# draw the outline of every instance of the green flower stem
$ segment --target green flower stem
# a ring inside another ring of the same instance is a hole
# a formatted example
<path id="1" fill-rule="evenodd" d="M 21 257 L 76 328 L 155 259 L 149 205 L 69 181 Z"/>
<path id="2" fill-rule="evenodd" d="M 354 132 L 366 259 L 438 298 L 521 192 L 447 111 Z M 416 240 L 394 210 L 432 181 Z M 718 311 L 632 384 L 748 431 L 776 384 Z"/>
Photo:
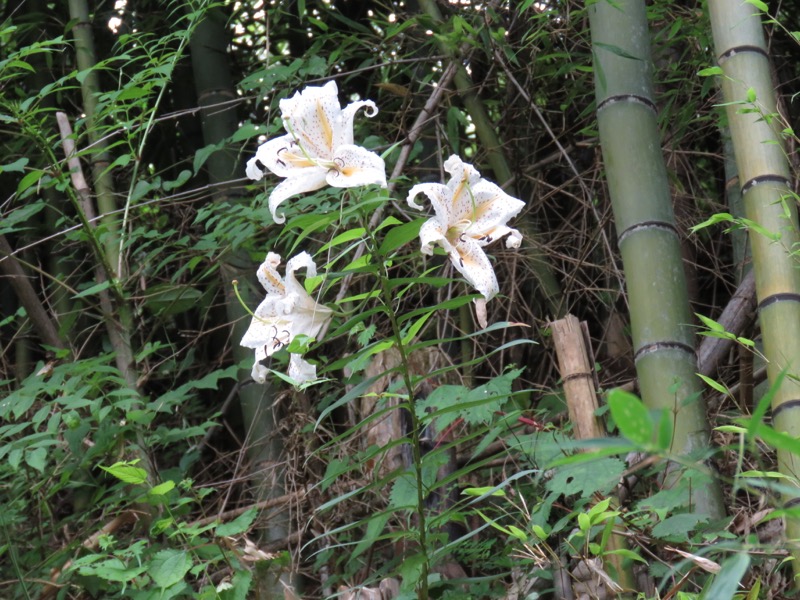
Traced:
<path id="1" fill-rule="evenodd" d="M 422 563 L 422 570 L 417 590 L 418 600 L 428 600 L 428 577 L 430 570 L 430 563 L 427 545 L 424 484 L 422 465 L 422 456 L 420 442 L 421 422 L 416 413 L 414 387 L 411 375 L 408 353 L 403 343 L 402 332 L 395 313 L 392 306 L 394 298 L 388 284 L 390 277 L 386 267 L 386 262 L 379 252 L 379 246 L 372 229 L 368 229 L 373 246 L 372 253 L 375 258 L 379 262 L 381 270 L 379 277 L 383 301 L 400 357 L 402 368 L 402 375 L 407 392 L 408 400 L 408 406 L 411 422 L 411 447 L 415 473 L 417 493 L 418 541 L 424 559 Z"/>

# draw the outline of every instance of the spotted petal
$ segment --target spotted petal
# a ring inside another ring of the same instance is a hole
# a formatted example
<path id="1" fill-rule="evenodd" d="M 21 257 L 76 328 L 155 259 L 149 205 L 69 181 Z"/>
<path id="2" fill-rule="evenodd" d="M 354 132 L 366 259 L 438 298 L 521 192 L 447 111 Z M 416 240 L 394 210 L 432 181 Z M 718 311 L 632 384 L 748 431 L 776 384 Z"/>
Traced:
<path id="1" fill-rule="evenodd" d="M 328 159 L 332 157 L 336 133 L 335 129 L 341 121 L 341 110 L 338 98 L 338 90 L 336 82 L 332 80 L 320 87 L 310 86 L 288 98 L 280 101 L 280 106 L 284 123 L 287 130 L 297 141 L 309 155 L 315 158 Z"/>
<path id="2" fill-rule="evenodd" d="M 378 108 L 372 100 L 363 100 L 357 101 L 351 103 L 341 111 L 334 134 L 334 147 L 338 147 L 344 145 L 349 145 L 354 143 L 353 134 L 353 126 L 354 118 L 358 110 L 362 108 L 366 108 L 364 115 L 371 118 L 378 114 Z"/>
<path id="3" fill-rule="evenodd" d="M 499 292 L 499 288 L 495 273 L 490 261 L 478 242 L 470 237 L 464 237 L 456 246 L 453 252 L 448 253 L 454 266 L 475 289 L 483 295 L 485 299 L 489 300 Z"/>
<path id="4" fill-rule="evenodd" d="M 385 164 L 382 158 L 373 152 L 356 145 L 344 145 L 336 148 L 334 158 L 335 168 L 328 170 L 326 178 L 329 185 L 344 188 L 375 184 L 385 188 L 387 186 L 385 170 Z"/>
<path id="5" fill-rule="evenodd" d="M 317 190 L 323 188 L 327 183 L 327 169 L 320 167 L 312 167 L 304 169 L 298 174 L 288 178 L 283 181 L 274 188 L 269 197 L 269 208 L 275 223 L 280 224 L 285 222 L 285 216 L 276 214 L 277 209 L 279 205 L 287 199 L 295 195 Z"/>
<path id="6" fill-rule="evenodd" d="M 419 210 L 423 210 L 423 206 L 415 202 L 416 196 L 422 193 L 427 196 L 430 201 L 437 219 L 443 224 L 445 230 L 454 223 L 452 207 L 452 190 L 446 185 L 435 183 L 422 183 L 412 187 L 407 196 L 407 203 L 412 207 Z"/>
<path id="7" fill-rule="evenodd" d="M 316 370 L 316 366 L 303 359 L 301 355 L 297 354 L 290 354 L 290 358 L 288 370 L 288 376 L 298 384 L 300 384 L 317 379 Z"/>

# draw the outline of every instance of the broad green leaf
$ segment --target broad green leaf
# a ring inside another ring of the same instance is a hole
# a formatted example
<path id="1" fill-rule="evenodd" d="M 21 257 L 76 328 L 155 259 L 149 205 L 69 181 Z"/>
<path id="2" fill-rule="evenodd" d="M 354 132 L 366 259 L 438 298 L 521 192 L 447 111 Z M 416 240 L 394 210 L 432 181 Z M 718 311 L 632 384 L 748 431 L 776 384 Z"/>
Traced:
<path id="1" fill-rule="evenodd" d="M 410 222 L 399 225 L 388 230 L 379 247 L 379 253 L 383 256 L 387 256 L 392 252 L 418 236 L 420 228 L 426 220 L 424 217 Z"/>
<path id="2" fill-rule="evenodd" d="M 654 537 L 677 542 L 682 541 L 688 541 L 689 533 L 693 530 L 700 524 L 708 520 L 708 515 L 692 513 L 681 514 L 673 515 L 659 522 L 652 528 L 651 532 Z"/>
<path id="3" fill-rule="evenodd" d="M 25 157 L 22 157 L 11 163 L 3 165 L 0 165 L 0 173 L 7 172 L 14 172 L 23 173 L 24 171 L 24 167 L 29 163 L 29 158 Z"/>
<path id="4" fill-rule="evenodd" d="M 237 535 L 248 531 L 253 522 L 257 516 L 258 511 L 254 508 L 245 512 L 232 521 L 218 525 L 215 530 L 215 534 L 220 537 Z"/>
<path id="5" fill-rule="evenodd" d="M 152 495 L 163 495 L 175 488 L 175 481 L 169 480 L 153 487 L 148 493 Z"/>
<path id="6" fill-rule="evenodd" d="M 47 450 L 43 447 L 39 447 L 25 453 L 25 460 L 28 465 L 43 474 L 46 463 L 47 455 Z"/>
<path id="7" fill-rule="evenodd" d="M 620 389 L 614 389 L 609 392 L 607 402 L 617 427 L 623 435 L 636 444 L 642 447 L 649 446 L 652 442 L 654 429 L 653 422 L 648 411 L 639 398 L 632 394 Z"/>
<path id="8" fill-rule="evenodd" d="M 192 559 L 188 552 L 182 550 L 166 549 L 156 553 L 149 565 L 148 573 L 153 580 L 155 584 L 162 588 L 167 588 L 181 581 L 192 566 Z"/>
<path id="9" fill-rule="evenodd" d="M 131 462 L 118 462 L 108 467 L 99 464 L 100 468 L 117 478 L 126 483 L 135 484 L 143 484 L 147 479 L 147 475 L 146 470 L 133 466 L 137 461 Z"/>
<path id="10" fill-rule="evenodd" d="M 596 493 L 606 494 L 617 485 L 621 476 L 627 468 L 626 464 L 619 458 L 606 457 L 558 467 L 551 479 L 547 481 L 546 488 L 553 493 L 568 496 L 578 494 L 584 498 Z"/>
<path id="11" fill-rule="evenodd" d="M 406 472 L 399 475 L 392 486 L 392 489 L 389 495 L 389 506 L 393 508 L 411 508 L 417 505 L 418 498 L 417 495 L 417 483 L 416 476 L 412 473 Z"/>

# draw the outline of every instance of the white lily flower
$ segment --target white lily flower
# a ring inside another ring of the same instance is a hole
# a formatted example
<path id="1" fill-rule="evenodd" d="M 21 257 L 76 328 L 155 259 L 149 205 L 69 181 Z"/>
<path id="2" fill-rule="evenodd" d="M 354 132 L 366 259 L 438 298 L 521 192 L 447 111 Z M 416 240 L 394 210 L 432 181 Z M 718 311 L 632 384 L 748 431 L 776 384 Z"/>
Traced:
<path id="1" fill-rule="evenodd" d="M 364 106 L 368 118 L 378 113 L 376 105 L 370 100 L 356 101 L 341 109 L 338 98 L 338 89 L 334 80 L 320 87 L 307 87 L 290 98 L 279 101 L 283 122 L 288 134 L 268 141 L 259 147 L 254 158 L 247 162 L 246 175 L 255 181 L 263 178 L 265 168 L 286 180 L 274 188 L 269 198 L 269 207 L 275 223 L 284 223 L 285 217 L 276 215 L 276 208 L 290 196 L 320 189 L 326 185 L 343 188 L 376 184 L 387 187 L 384 161 L 380 156 L 355 144 L 353 140 L 353 121 L 357 111 Z"/>
<path id="2" fill-rule="evenodd" d="M 296 269 L 305 268 L 308 278 L 316 275 L 316 265 L 308 253 L 302 252 L 287 262 L 285 279 L 276 271 L 282 259 L 277 253 L 269 252 L 256 275 L 268 294 L 254 313 L 254 318 L 239 344 L 255 350 L 255 361 L 252 373 L 253 380 L 264 384 L 268 370 L 260 362 L 290 343 L 299 333 L 314 338 L 330 319 L 332 311 L 314 300 L 294 276 Z M 298 354 L 290 354 L 289 375 L 298 383 L 316 379 L 316 367 L 306 361 Z"/>
<path id="3" fill-rule="evenodd" d="M 453 265 L 484 298 L 476 301 L 479 324 L 486 328 L 486 303 L 500 291 L 494 270 L 483 247 L 502 237 L 507 236 L 506 244 L 507 248 L 518 248 L 523 237 L 518 230 L 509 227 L 505 224 L 521 211 L 526 203 L 505 193 L 499 186 L 482 178 L 477 170 L 470 164 L 465 163 L 457 156 L 453 155 L 444 163 L 444 167 L 451 177 L 447 184 L 424 183 L 413 186 L 409 192 L 407 199 L 409 205 L 417 209 L 424 209 L 413 199 L 422 192 L 431 202 L 435 214 L 420 228 L 421 250 L 424 254 L 432 255 L 434 243 L 441 245 L 448 254 Z"/>

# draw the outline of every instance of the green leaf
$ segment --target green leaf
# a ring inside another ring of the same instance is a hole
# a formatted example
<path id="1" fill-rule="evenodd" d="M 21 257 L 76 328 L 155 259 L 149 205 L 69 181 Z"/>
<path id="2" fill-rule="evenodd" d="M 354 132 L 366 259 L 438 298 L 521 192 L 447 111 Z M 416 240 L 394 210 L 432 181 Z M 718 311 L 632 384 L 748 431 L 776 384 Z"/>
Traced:
<path id="1" fill-rule="evenodd" d="M 718 392 L 725 395 L 729 394 L 729 390 L 719 383 L 709 377 L 699 373 L 695 374 L 702 379 L 705 383 Z"/>
<path id="2" fill-rule="evenodd" d="M 99 464 L 100 468 L 117 478 L 126 483 L 135 484 L 143 484 L 147 479 L 147 474 L 145 470 L 134 466 L 138 460 L 129 462 L 118 462 L 108 467 Z"/>
<path id="3" fill-rule="evenodd" d="M 748 102 L 751 103 L 755 103 L 757 99 L 757 93 L 755 89 L 756 88 L 750 87 L 747 91 L 746 97 Z"/>
<path id="4" fill-rule="evenodd" d="M 43 473 L 46 464 L 47 454 L 47 450 L 43 447 L 39 447 L 25 453 L 25 461 L 30 466 L 41 473 Z"/>
<path id="5" fill-rule="evenodd" d="M 702 69 L 698 72 L 698 76 L 706 77 L 711 76 L 723 75 L 723 70 L 718 66 L 715 66 Z"/>
<path id="6" fill-rule="evenodd" d="M 29 158 L 25 157 L 22 157 L 11 163 L 4 165 L 0 165 L 0 173 L 7 172 L 16 172 L 23 173 L 24 171 L 24 167 L 29 163 Z"/>
<path id="7" fill-rule="evenodd" d="M 192 558 L 186 551 L 171 549 L 165 549 L 156 553 L 149 565 L 148 573 L 156 585 L 163 589 L 171 586 L 183 580 L 186 574 L 192 566 Z"/>
<path id="8" fill-rule="evenodd" d="M 489 494 L 493 496 L 505 497 L 506 495 L 505 491 L 501 489 L 494 489 L 495 486 L 488 486 L 484 487 L 475 487 L 465 488 L 461 493 L 462 495 L 471 496 L 481 496 L 485 494 Z"/>
<path id="9" fill-rule="evenodd" d="M 607 402 L 615 423 L 622 434 L 637 445 L 644 447 L 651 445 L 653 437 L 654 427 L 653 422 L 647 409 L 638 397 L 621 389 L 614 389 L 609 392 Z"/>
<path id="10" fill-rule="evenodd" d="M 258 512 L 255 508 L 248 510 L 232 521 L 217 526 L 215 532 L 217 536 L 221 537 L 237 535 L 245 532 L 249 530 L 253 522 L 257 516 Z"/>
<path id="11" fill-rule="evenodd" d="M 386 234 L 379 247 L 379 253 L 383 256 L 387 256 L 392 252 L 410 241 L 418 237 L 421 226 L 428 219 L 424 218 L 420 218 L 410 222 L 391 228 Z"/>
<path id="12" fill-rule="evenodd" d="M 687 541 L 689 533 L 696 528 L 698 524 L 709 520 L 707 515 L 692 513 L 681 514 L 673 515 L 657 523 L 653 528 L 651 532 L 654 537 L 662 539 L 667 539 L 671 541 Z"/>
<path id="13" fill-rule="evenodd" d="M 20 181 L 17 187 L 17 193 L 20 194 L 27 189 L 40 180 L 44 174 L 44 171 L 36 169 L 26 174 Z"/>
<path id="14" fill-rule="evenodd" d="M 732 600 L 737 592 L 739 584 L 747 572 L 750 565 L 750 555 L 744 552 L 741 552 L 727 558 L 722 562 L 720 571 L 716 576 L 703 597 L 715 600 Z"/>
<path id="15" fill-rule="evenodd" d="M 755 7 L 764 13 L 768 13 L 769 8 L 767 4 L 761 0 L 745 0 L 746 3 L 751 5 Z"/>
<path id="16" fill-rule="evenodd" d="M 112 283 L 108 280 L 99 283 L 94 285 L 80 292 L 73 297 L 73 299 L 76 299 L 96 294 L 100 292 L 109 288 Z"/>
<path id="17" fill-rule="evenodd" d="M 175 488 L 175 483 L 171 480 L 162 483 L 153 487 L 149 492 L 150 495 L 163 495 Z"/>
<path id="18" fill-rule="evenodd" d="M 607 457 L 558 467 L 553 476 L 546 484 L 547 489 L 557 494 L 567 496 L 578 494 L 582 497 L 588 497 L 597 492 L 607 493 L 616 486 L 622 474 L 627 468 L 624 462 L 618 458 Z"/>
<path id="19" fill-rule="evenodd" d="M 417 506 L 417 483 L 416 476 L 410 472 L 406 472 L 399 475 L 393 485 L 389 497 L 389 506 L 393 508 L 411 508 Z"/>

